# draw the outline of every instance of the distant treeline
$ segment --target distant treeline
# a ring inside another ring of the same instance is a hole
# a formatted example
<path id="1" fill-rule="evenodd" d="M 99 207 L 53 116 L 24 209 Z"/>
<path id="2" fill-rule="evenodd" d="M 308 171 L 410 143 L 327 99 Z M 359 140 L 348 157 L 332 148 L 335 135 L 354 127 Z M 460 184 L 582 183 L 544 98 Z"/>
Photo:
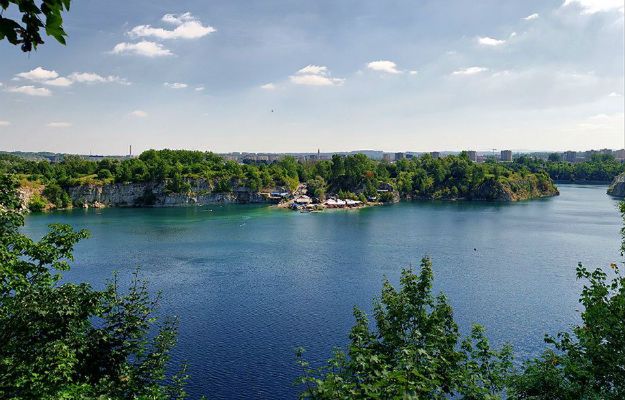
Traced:
<path id="1" fill-rule="evenodd" d="M 542 171 L 546 171 L 553 180 L 560 181 L 585 182 L 610 182 L 619 174 L 625 172 L 625 163 L 616 160 L 613 155 L 605 154 L 593 154 L 589 160 L 577 163 L 572 163 L 561 160 L 558 154 L 551 154 L 548 161 L 529 156 L 522 156 L 515 159 L 515 163 L 519 164 L 524 166 L 533 172 Z"/>
<path id="2" fill-rule="evenodd" d="M 31 161 L 8 155 L 0 155 L 0 172 L 16 174 L 29 181 L 41 182 L 49 188 L 51 202 L 55 204 L 61 202 L 59 189 L 85 184 L 133 183 L 140 182 L 166 182 L 167 190 L 178 193 L 188 192 L 191 179 L 206 179 L 214 192 L 231 192 L 237 187 L 246 187 L 253 191 L 270 190 L 276 188 L 284 188 L 293 191 L 301 184 L 307 184 L 311 195 L 324 198 L 326 194 L 339 194 L 345 197 L 371 197 L 381 194 L 377 191 L 382 188 L 408 198 L 421 198 L 444 199 L 466 197 L 487 180 L 502 182 L 525 181 L 529 178 L 539 185 L 548 186 L 552 183 L 542 166 L 534 162 L 499 163 L 495 162 L 473 163 L 464 152 L 459 155 L 434 158 L 427 154 L 418 158 L 398 160 L 394 163 L 373 160 L 362 154 L 342 156 L 334 155 L 331 160 L 300 162 L 289 156 L 270 164 L 239 164 L 209 152 L 178 150 L 150 150 L 142 153 L 139 157 L 125 160 L 105 159 L 98 161 L 89 161 L 77 156 L 66 155 L 61 162 Z"/>

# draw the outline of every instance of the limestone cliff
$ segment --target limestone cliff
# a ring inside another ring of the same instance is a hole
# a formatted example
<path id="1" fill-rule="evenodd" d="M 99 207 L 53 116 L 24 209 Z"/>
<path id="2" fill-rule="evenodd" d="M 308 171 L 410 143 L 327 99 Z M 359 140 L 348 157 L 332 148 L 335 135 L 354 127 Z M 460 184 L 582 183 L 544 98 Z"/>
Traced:
<path id="1" fill-rule="evenodd" d="M 471 193 L 470 198 L 474 200 L 505 201 L 519 201 L 545 197 L 558 196 L 559 192 L 551 180 L 542 180 L 533 175 L 526 178 L 522 178 L 510 179 L 506 178 L 496 179 L 488 179 L 480 185 Z"/>
<path id="2" fill-rule="evenodd" d="M 623 173 L 615 177 L 613 181 L 610 185 L 607 191 L 608 194 L 617 197 L 625 197 L 625 173 Z"/>
<path id="3" fill-rule="evenodd" d="M 183 193 L 177 193 L 169 191 L 164 183 L 147 182 L 143 183 L 124 183 L 97 185 L 85 185 L 70 187 L 68 191 L 75 206 L 94 207 L 110 206 L 115 207 L 152 206 L 159 207 L 176 206 L 199 205 L 219 203 L 269 203 L 271 200 L 257 192 L 252 191 L 244 187 L 235 187 L 232 192 L 222 193 L 213 192 L 208 182 L 204 180 L 198 179 L 189 182 L 191 186 L 190 191 Z"/>
<path id="4" fill-rule="evenodd" d="M 38 182 L 33 182 L 25 180 L 22 180 L 18 189 L 17 188 L 17 193 L 20 199 L 21 204 L 20 209 L 25 212 L 32 211 L 43 211 L 50 210 L 55 208 L 54 204 L 50 203 L 43 195 L 44 185 Z"/>

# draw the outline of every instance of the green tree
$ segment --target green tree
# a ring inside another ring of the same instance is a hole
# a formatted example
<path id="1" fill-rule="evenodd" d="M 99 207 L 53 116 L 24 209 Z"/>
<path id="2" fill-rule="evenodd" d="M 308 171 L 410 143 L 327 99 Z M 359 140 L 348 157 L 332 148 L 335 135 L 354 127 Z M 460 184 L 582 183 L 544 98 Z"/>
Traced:
<path id="1" fill-rule="evenodd" d="M 58 208 L 65 208 L 71 205 L 71 200 L 69 194 L 64 190 L 56 183 L 50 183 L 46 185 L 43 191 L 43 195 L 53 204 Z"/>
<path id="2" fill-rule="evenodd" d="M 548 160 L 550 162 L 558 162 L 562 161 L 562 157 L 561 154 L 557 153 L 551 153 L 550 155 L 549 153 Z"/>
<path id="3" fill-rule="evenodd" d="M 492 350 L 480 326 L 474 327 L 472 335 L 461 343 L 457 325 L 454 321 L 452 310 L 445 296 L 441 294 L 435 297 L 432 293 L 433 274 L 430 259 L 424 258 L 421 263 L 421 271 L 417 275 L 409 269 L 403 270 L 400 281 L 402 287 L 398 291 L 386 280 L 383 285 L 381 297 L 374 305 L 375 331 L 371 331 L 369 320 L 363 311 L 354 308 L 355 326 L 351 329 L 348 351 L 337 350 L 326 366 L 313 370 L 303 358 L 303 351 L 298 349 L 298 361 L 304 373 L 298 382 L 306 387 L 301 398 L 324 399 L 447 399 L 451 396 L 467 399 L 493 399 L 500 398 L 505 388 L 506 379 L 511 369 L 511 349 L 506 346 L 500 351 Z"/>
<path id="4" fill-rule="evenodd" d="M 45 33 L 54 38 L 60 43 L 65 44 L 65 37 L 67 36 L 62 25 L 63 24 L 62 13 L 69 10 L 70 6 L 70 0 L 0 0 L 0 6 L 4 12 L 8 10 L 10 6 L 13 6 L 21 17 L 21 21 L 10 19 L 0 15 L 0 40 L 6 39 L 10 43 L 14 45 L 20 45 L 22 51 L 29 52 L 44 42 L 39 29 L 45 28 Z"/>
<path id="5" fill-rule="evenodd" d="M 42 196 L 38 194 L 34 194 L 30 200 L 27 206 L 28 210 L 32 211 L 33 212 L 40 212 L 45 210 L 47 205 L 46 201 Z"/>
<path id="6" fill-rule="evenodd" d="M 307 190 L 309 195 L 313 197 L 317 198 L 321 201 L 324 201 L 325 199 L 327 187 L 326 181 L 320 176 L 316 176 L 314 179 L 310 179 L 307 183 Z"/>
<path id="7" fill-rule="evenodd" d="M 180 193 L 184 194 L 189 192 L 191 190 L 191 186 L 189 182 L 185 180 L 180 172 L 173 173 L 171 178 L 167 180 L 166 190 L 175 193 Z"/>
<path id="8" fill-rule="evenodd" d="M 113 176 L 112 172 L 108 169 L 104 168 L 98 171 L 98 178 L 103 180 L 107 180 L 112 178 Z"/>
<path id="9" fill-rule="evenodd" d="M 0 398 L 23 399 L 172 399 L 185 397 L 183 385 L 187 377 L 183 367 L 179 375 L 166 376 L 169 353 L 176 341 L 176 325 L 174 320 L 166 320 L 157 325 L 154 313 L 159 298 L 150 298 L 145 284 L 135 275 L 127 294 L 121 293 L 115 278 L 104 291 L 96 291 L 87 284 L 61 283 L 61 272 L 68 270 L 75 244 L 88 236 L 87 231 L 74 231 L 70 226 L 53 224 L 41 240 L 35 241 L 18 232 L 24 221 L 19 211 L 20 201 L 16 193 L 18 184 L 15 178 L 2 174 L 0 181 Z"/>
<path id="10" fill-rule="evenodd" d="M 256 192 L 262 189 L 263 179 L 262 181 L 261 175 L 258 169 L 250 166 L 246 166 L 245 171 L 245 185 L 252 191 Z"/>

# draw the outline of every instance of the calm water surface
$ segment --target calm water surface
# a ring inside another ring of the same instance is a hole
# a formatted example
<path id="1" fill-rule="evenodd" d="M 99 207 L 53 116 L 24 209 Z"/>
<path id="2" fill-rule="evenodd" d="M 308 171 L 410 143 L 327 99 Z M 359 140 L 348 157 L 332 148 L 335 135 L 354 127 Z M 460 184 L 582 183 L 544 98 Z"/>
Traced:
<path id="1" fill-rule="evenodd" d="M 402 267 L 418 264 L 422 255 L 430 255 L 434 261 L 435 288 L 448 294 L 463 333 L 475 322 L 484 324 L 494 344 L 512 343 L 519 358 L 528 357 L 543 347 L 543 335 L 565 329 L 579 320 L 577 298 L 581 283 L 575 281 L 575 267 L 580 261 L 590 266 L 602 266 L 618 260 L 620 220 L 616 201 L 605 194 L 605 186 L 560 185 L 561 197 L 513 204 L 446 202 L 404 203 L 361 210 L 304 214 L 258 206 L 211 206 L 198 208 L 81 210 L 28 216 L 25 231 L 35 237 L 44 234 L 48 223 L 59 222 L 91 230 L 92 237 L 78 245 L 73 270 L 65 275 L 68 280 L 89 282 L 101 288 L 116 270 L 126 282 L 138 265 L 154 290 L 163 292 L 163 312 L 180 317 L 180 336 L 174 359 L 189 361 L 192 378 L 187 391 L 195 398 L 204 393 L 213 399 L 295 398 L 298 390 L 291 384 L 299 372 L 294 363 L 294 347 L 304 345 L 311 361 L 327 359 L 333 347 L 345 345 L 353 319 L 351 315 L 354 304 L 371 311 L 371 299 L 379 294 L 384 275 L 396 283 Z"/>

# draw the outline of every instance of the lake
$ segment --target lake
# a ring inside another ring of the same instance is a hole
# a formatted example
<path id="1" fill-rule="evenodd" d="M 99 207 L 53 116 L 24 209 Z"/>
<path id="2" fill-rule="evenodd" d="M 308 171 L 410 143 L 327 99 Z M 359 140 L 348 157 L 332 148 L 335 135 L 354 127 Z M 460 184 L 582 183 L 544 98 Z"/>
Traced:
<path id="1" fill-rule="evenodd" d="M 606 195 L 606 186 L 560 185 L 560 197 L 509 204 L 473 202 L 413 202 L 356 210 L 305 214 L 261 206 L 210 206 L 193 208 L 76 210 L 27 216 L 24 232 L 36 237 L 43 235 L 49 223 L 59 222 L 90 230 L 93 237 L 78 244 L 72 270 L 64 275 L 68 281 L 88 281 L 100 289 L 116 270 L 127 284 L 134 269 L 139 266 L 152 291 L 162 291 L 162 312 L 180 318 L 179 342 L 174 355 L 175 360 L 187 360 L 191 376 L 188 391 L 194 399 L 205 393 L 210 399 L 295 398 L 299 390 L 292 385 L 300 370 L 295 365 L 294 347 L 305 346 L 307 359 L 318 362 L 329 357 L 333 347 L 346 345 L 354 304 L 370 312 L 372 298 L 379 294 L 384 275 L 396 284 L 402 268 L 417 265 L 424 254 L 432 257 L 435 276 L 435 291 L 445 291 L 454 309 L 456 319 L 465 334 L 473 323 L 485 324 L 489 338 L 497 345 L 510 341 L 521 360 L 542 350 L 544 334 L 564 330 L 579 321 L 578 295 L 582 284 L 574 279 L 577 262 L 595 267 L 619 261 L 621 223 L 616 200 Z"/>

